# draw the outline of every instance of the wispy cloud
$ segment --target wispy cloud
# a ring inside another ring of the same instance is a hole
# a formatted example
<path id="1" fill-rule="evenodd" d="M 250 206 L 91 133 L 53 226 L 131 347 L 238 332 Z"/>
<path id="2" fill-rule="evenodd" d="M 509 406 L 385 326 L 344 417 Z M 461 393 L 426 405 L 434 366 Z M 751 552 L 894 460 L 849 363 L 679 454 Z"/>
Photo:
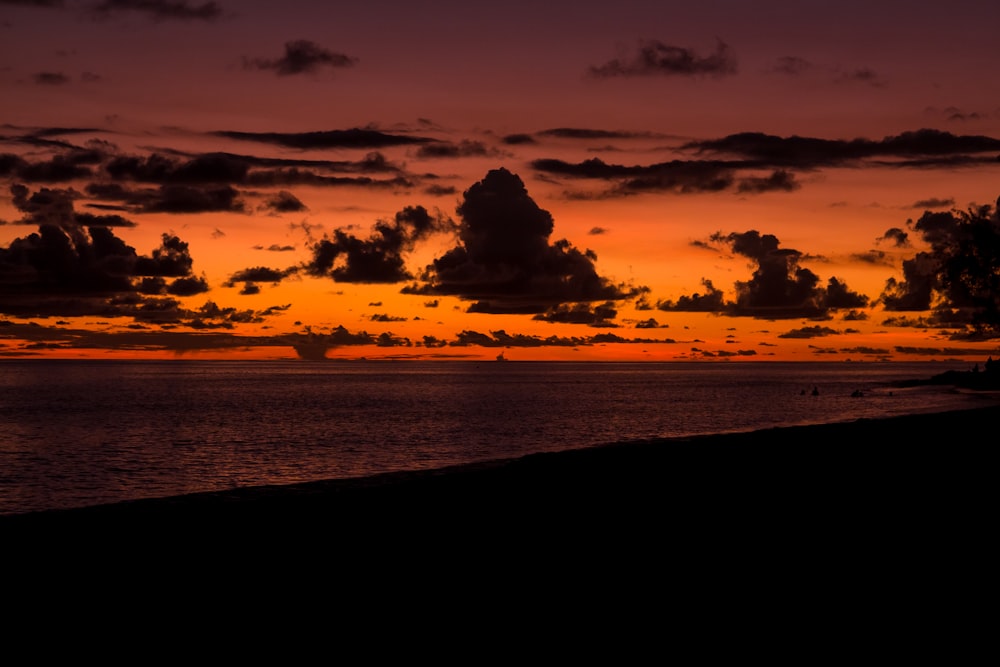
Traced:
<path id="1" fill-rule="evenodd" d="M 359 60 L 351 56 L 326 49 L 309 40 L 295 40 L 284 43 L 285 52 L 281 57 L 272 59 L 258 58 L 244 58 L 244 69 L 273 70 L 278 76 L 284 76 L 315 72 L 324 67 L 336 69 L 354 66 Z"/>
<path id="2" fill-rule="evenodd" d="M 205 21 L 212 21 L 222 16 L 222 8 L 217 2 L 206 2 L 199 4 L 192 4 L 184 0 L 104 0 L 88 7 L 90 13 L 97 18 L 105 18 L 125 13 L 133 12 L 147 16 L 155 21 L 177 20 L 182 21 L 200 20 Z"/>
<path id="3" fill-rule="evenodd" d="M 696 77 L 704 76 L 719 77 L 735 74 L 737 70 L 737 62 L 728 45 L 721 41 L 717 43 L 715 51 L 706 56 L 700 56 L 690 48 L 670 45 L 657 40 L 645 40 L 640 42 L 634 50 L 597 66 L 591 66 L 587 71 L 588 75 L 599 78 L 646 76 L 673 76 Z"/>

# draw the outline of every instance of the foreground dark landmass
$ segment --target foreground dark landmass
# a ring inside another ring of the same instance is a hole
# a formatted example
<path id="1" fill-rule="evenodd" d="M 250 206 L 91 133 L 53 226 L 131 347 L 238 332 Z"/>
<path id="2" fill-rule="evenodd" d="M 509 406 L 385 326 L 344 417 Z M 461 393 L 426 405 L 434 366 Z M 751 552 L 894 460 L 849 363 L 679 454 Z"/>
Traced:
<path id="1" fill-rule="evenodd" d="M 1000 362 L 995 361 L 990 356 L 981 367 L 977 362 L 971 369 L 963 371 L 951 370 L 923 379 L 917 379 L 900 383 L 899 386 L 942 385 L 948 385 L 966 389 L 988 391 L 1000 391 Z"/>
<path id="2" fill-rule="evenodd" d="M 776 428 L 752 432 L 617 444 L 436 470 L 385 474 L 367 478 L 248 488 L 0 517 L 2 532 L 107 531 L 168 535 L 239 536 L 291 535 L 345 537 L 361 534 L 387 541 L 420 535 L 459 540 L 477 536 L 511 540 L 595 537 L 614 534 L 625 540 L 676 534 L 698 539 L 763 538 L 788 539 L 796 535 L 852 536 L 882 541 L 895 532 L 944 531 L 955 544 L 990 529 L 1000 406 L 979 409 L 812 426 Z"/>
<path id="3" fill-rule="evenodd" d="M 1 558 L 8 576 L 8 610 L 29 627 L 52 627 L 53 614 L 75 628 L 83 621 L 105 628 L 140 627 L 168 647 L 242 619 L 235 629 L 256 628 L 265 639 L 283 622 L 324 629 L 316 636 L 349 643 L 382 631 L 387 642 L 411 635 L 406 651 L 434 651 L 458 641 L 521 658 L 541 642 L 551 650 L 591 653 L 599 645 L 617 659 L 686 647 L 700 655 L 845 658 L 910 656 L 950 663 L 979 656 L 994 632 L 989 612 L 995 584 L 996 466 L 1000 405 L 971 410 L 606 446 L 447 469 L 200 494 L 0 517 Z"/>

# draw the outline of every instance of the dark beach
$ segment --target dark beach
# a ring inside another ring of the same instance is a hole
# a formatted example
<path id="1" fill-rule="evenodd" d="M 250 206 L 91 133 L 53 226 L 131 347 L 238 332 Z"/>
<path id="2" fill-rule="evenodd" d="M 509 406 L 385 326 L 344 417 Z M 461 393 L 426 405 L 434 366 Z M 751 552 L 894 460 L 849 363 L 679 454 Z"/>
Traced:
<path id="1" fill-rule="evenodd" d="M 619 655 L 618 637 L 635 637 L 629 646 L 651 651 L 669 637 L 696 650 L 737 654 L 858 656 L 859 650 L 947 659 L 974 655 L 989 622 L 976 601 L 989 594 L 994 558 L 996 447 L 1000 405 L 970 410 L 605 446 L 439 470 L 191 495 L 0 517 L 5 564 L 31 605 L 48 614 L 55 599 L 86 615 L 94 601 L 114 601 L 120 623 L 137 623 L 168 608 L 184 611 L 175 622 L 211 627 L 223 617 L 253 619 L 263 628 L 296 617 L 312 624 L 349 610 L 349 628 L 458 629 L 467 640 L 507 651 L 542 640 L 553 649 L 571 634 L 573 650 L 587 651 L 592 639 Z"/>
<path id="2" fill-rule="evenodd" d="M 972 539 L 993 515 L 990 504 L 1000 406 L 979 409 L 675 439 L 625 443 L 435 470 L 388 474 L 365 478 L 246 488 L 0 517 L 3 532 L 105 530 L 168 533 L 208 530 L 215 534 L 333 531 L 338 534 L 375 531 L 385 537 L 430 530 L 442 537 L 487 535 L 548 540 L 564 531 L 567 538 L 620 532 L 626 540 L 676 532 L 712 539 L 736 536 L 786 538 L 796 533 L 883 540 L 895 533 L 904 536 L 933 530 L 957 544 Z"/>

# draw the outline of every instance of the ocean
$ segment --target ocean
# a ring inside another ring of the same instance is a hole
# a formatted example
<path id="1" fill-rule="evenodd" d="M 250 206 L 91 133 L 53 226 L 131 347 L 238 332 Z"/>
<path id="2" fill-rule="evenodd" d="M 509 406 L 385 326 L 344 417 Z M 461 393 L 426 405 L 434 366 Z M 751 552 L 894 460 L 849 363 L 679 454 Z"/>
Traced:
<path id="1" fill-rule="evenodd" d="M 898 387 L 895 383 L 971 366 L 962 362 L 879 363 L 859 362 L 671 362 L 661 363 L 437 361 L 234 361 L 2 360 L 0 368 L 0 515 L 263 485 L 275 485 L 439 467 L 619 442 L 739 431 L 969 408 L 998 402 L 998 397 L 938 386 Z"/>

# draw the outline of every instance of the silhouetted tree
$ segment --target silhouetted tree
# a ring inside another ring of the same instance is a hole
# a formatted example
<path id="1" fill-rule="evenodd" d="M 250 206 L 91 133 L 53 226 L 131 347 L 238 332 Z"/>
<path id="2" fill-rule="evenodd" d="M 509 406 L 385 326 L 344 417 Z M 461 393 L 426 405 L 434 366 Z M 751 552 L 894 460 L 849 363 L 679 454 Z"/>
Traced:
<path id="1" fill-rule="evenodd" d="M 889 279 L 880 298 L 885 310 L 933 310 L 935 323 L 966 327 L 972 335 L 982 338 L 1000 338 L 1000 220 L 996 206 L 985 205 L 947 212 L 925 212 L 913 227 L 930 246 L 930 250 L 921 252 L 903 263 L 904 280 Z"/>

